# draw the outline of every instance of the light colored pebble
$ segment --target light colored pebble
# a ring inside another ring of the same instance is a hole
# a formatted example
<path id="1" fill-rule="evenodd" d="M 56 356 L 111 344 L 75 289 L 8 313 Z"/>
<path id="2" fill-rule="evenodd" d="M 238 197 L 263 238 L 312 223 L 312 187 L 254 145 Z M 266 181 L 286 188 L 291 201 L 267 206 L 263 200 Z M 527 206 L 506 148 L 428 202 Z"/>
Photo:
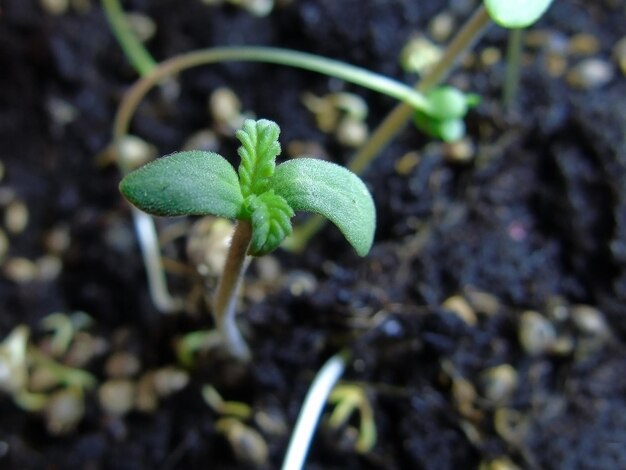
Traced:
<path id="1" fill-rule="evenodd" d="M 8 204 L 5 210 L 4 222 L 7 230 L 12 234 L 16 235 L 22 233 L 27 227 L 29 219 L 29 212 L 28 208 L 24 202 L 20 200 L 14 200 Z"/>
<path id="2" fill-rule="evenodd" d="M 349 147 L 357 147 L 363 144 L 366 140 L 369 134 L 368 126 L 365 122 L 347 117 L 344 117 L 339 123 L 335 132 L 336 137 L 338 142 L 343 145 Z"/>
<path id="3" fill-rule="evenodd" d="M 200 219 L 195 222 L 192 227 L 187 242 L 186 249 L 187 255 L 199 274 L 206 276 L 216 276 L 220 274 L 224 266 L 231 240 L 234 227 L 228 220 L 208 216 Z"/>
<path id="4" fill-rule="evenodd" d="M 36 279 L 43 282 L 49 282 L 57 279 L 61 272 L 63 267 L 61 259 L 57 256 L 53 255 L 46 255 L 37 259 L 35 263 L 36 269 L 37 270 Z"/>
<path id="5" fill-rule="evenodd" d="M 4 163 L 0 160 L 0 182 L 3 180 L 6 172 Z"/>
<path id="6" fill-rule="evenodd" d="M 105 372 L 109 378 L 116 379 L 129 378 L 138 373 L 141 367 L 141 363 L 137 356 L 128 352 L 116 352 L 108 358 L 105 364 Z"/>
<path id="7" fill-rule="evenodd" d="M 445 143 L 442 145 L 443 154 L 447 161 L 451 163 L 459 163 L 463 164 L 472 161 L 475 155 L 475 147 L 471 140 L 466 137 L 453 142 Z"/>
<path id="8" fill-rule="evenodd" d="M 318 282 L 314 275 L 308 272 L 298 270 L 291 272 L 287 278 L 286 283 L 291 294 L 296 297 L 313 294 L 317 290 Z"/>
<path id="9" fill-rule="evenodd" d="M 531 356 L 539 356 L 549 351 L 556 339 L 556 332 L 554 326 L 543 316 L 537 312 L 533 311 L 526 311 L 521 314 L 518 333 L 519 340 L 526 353 Z"/>
<path id="10" fill-rule="evenodd" d="M 157 28 L 156 24 L 152 18 L 144 14 L 136 12 L 125 13 L 126 19 L 131 29 L 139 41 L 144 43 L 153 38 L 156 32 Z"/>
<path id="11" fill-rule="evenodd" d="M 10 280 L 19 284 L 31 282 L 37 277 L 37 265 L 27 258 L 19 257 L 15 257 L 7 260 L 4 264 L 4 274 Z"/>
<path id="12" fill-rule="evenodd" d="M 626 36 L 622 38 L 614 45 L 612 53 L 613 58 L 617 63 L 623 75 L 626 75 Z"/>
<path id="13" fill-rule="evenodd" d="M 135 408 L 140 411 L 146 413 L 152 413 L 158 408 L 158 398 L 154 386 L 154 372 L 147 372 L 140 377 L 137 383 L 135 402 Z"/>
<path id="14" fill-rule="evenodd" d="M 52 228 L 45 236 L 44 243 L 47 250 L 53 254 L 61 254 L 65 252 L 70 245 L 71 241 L 69 229 L 66 225 L 60 225 Z"/>
<path id="15" fill-rule="evenodd" d="M 480 56 L 480 62 L 483 66 L 487 68 L 492 66 L 498 63 L 502 60 L 502 54 L 499 48 L 493 47 L 487 47 L 481 51 Z"/>
<path id="16" fill-rule="evenodd" d="M 438 14 L 429 22 L 428 29 L 430 35 L 436 42 L 445 42 L 451 35 L 455 26 L 455 21 L 453 16 L 447 12 Z"/>
<path id="17" fill-rule="evenodd" d="M 161 397 L 166 397 L 185 388 L 189 382 L 189 374 L 185 371 L 176 367 L 170 366 L 171 367 L 166 367 L 156 370 L 154 374 L 154 385 L 157 395 Z"/>
<path id="18" fill-rule="evenodd" d="M 241 114 L 242 104 L 238 97 L 232 89 L 225 87 L 220 87 L 213 91 L 209 99 L 209 110 L 213 119 L 219 123 L 231 124 L 239 119 Z"/>
<path id="19" fill-rule="evenodd" d="M 500 404 L 506 402 L 516 389 L 518 382 L 518 375 L 516 370 L 509 364 L 503 364 L 484 370 L 480 375 L 481 389 L 484 397 L 493 403 Z"/>
<path id="20" fill-rule="evenodd" d="M 62 435 L 71 432 L 78 424 L 83 417 L 85 409 L 83 396 L 81 391 L 72 389 L 66 389 L 55 393 L 49 400 L 45 408 L 44 413 L 46 420 L 46 425 L 49 433 L 53 435 Z"/>
<path id="21" fill-rule="evenodd" d="M 410 73 L 417 73 L 422 74 L 435 64 L 442 57 L 442 49 L 424 37 L 419 35 L 411 38 L 402 49 L 400 56 L 400 63 L 404 71 Z"/>
<path id="22" fill-rule="evenodd" d="M 117 148 L 113 147 L 111 150 L 123 164 L 132 170 L 154 159 L 157 155 L 157 150 L 155 146 L 136 136 L 130 135 L 126 135 L 118 144 Z"/>
<path id="23" fill-rule="evenodd" d="M 571 314 L 572 320 L 577 329 L 582 333 L 591 336 L 604 336 L 608 335 L 610 330 L 603 314 L 597 309 L 588 305 L 576 305 L 571 308 Z"/>
<path id="24" fill-rule="evenodd" d="M 270 14 L 274 6 L 274 0 L 230 0 L 233 4 L 239 5 L 246 10 L 251 14 L 258 17 L 264 17 Z"/>
<path id="25" fill-rule="evenodd" d="M 500 309 L 500 303 L 496 296 L 473 288 L 468 288 L 464 290 L 464 296 L 476 312 L 485 314 L 489 316 L 497 314 Z"/>
<path id="26" fill-rule="evenodd" d="M 101 385 L 98 391 L 98 396 L 101 407 L 108 413 L 115 416 L 123 416 L 131 410 L 134 404 L 136 388 L 135 384 L 131 380 L 115 379 L 107 381 Z"/>
<path id="27" fill-rule="evenodd" d="M 203 129 L 194 133 L 189 137 L 188 137 L 183 146 L 183 150 L 200 150 L 212 152 L 216 152 L 219 148 L 219 140 L 214 132 L 208 129 Z"/>
<path id="28" fill-rule="evenodd" d="M 445 300 L 442 305 L 443 308 L 450 311 L 470 326 L 475 326 L 477 322 L 477 319 L 475 311 L 467 301 L 466 299 L 459 295 L 454 295 Z"/>
<path id="29" fill-rule="evenodd" d="M 226 436 L 238 461 L 257 466 L 263 466 L 267 465 L 269 451 L 266 443 L 262 435 L 257 431 L 249 426 L 234 418 L 221 418 L 215 424 L 217 431 Z"/>
<path id="30" fill-rule="evenodd" d="M 568 51 L 571 55 L 586 56 L 593 55 L 599 52 L 600 48 L 600 42 L 595 36 L 585 33 L 580 33 L 575 35 L 569 40 Z"/>
<path id="31" fill-rule="evenodd" d="M 582 61 L 575 66 L 567 73 L 566 78 L 567 82 L 574 88 L 586 90 L 599 88 L 607 84 L 613 79 L 615 74 L 613 66 L 607 61 L 597 58 L 590 58 Z"/>
<path id="32" fill-rule="evenodd" d="M 39 3 L 42 9 L 47 13 L 53 15 L 59 15 L 63 14 L 68 11 L 69 5 L 69 0 L 39 0 Z"/>

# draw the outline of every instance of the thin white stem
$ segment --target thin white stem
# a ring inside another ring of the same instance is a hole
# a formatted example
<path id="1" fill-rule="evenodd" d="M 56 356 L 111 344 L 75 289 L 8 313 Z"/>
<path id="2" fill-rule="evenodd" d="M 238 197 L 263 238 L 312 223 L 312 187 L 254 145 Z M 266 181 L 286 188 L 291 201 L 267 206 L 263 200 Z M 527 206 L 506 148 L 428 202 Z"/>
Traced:
<path id="1" fill-rule="evenodd" d="M 345 349 L 331 357 L 320 370 L 314 379 L 306 396 L 291 437 L 283 463 L 282 470 L 298 470 L 302 469 L 316 428 L 323 409 L 333 388 L 345 370 L 350 355 Z"/>

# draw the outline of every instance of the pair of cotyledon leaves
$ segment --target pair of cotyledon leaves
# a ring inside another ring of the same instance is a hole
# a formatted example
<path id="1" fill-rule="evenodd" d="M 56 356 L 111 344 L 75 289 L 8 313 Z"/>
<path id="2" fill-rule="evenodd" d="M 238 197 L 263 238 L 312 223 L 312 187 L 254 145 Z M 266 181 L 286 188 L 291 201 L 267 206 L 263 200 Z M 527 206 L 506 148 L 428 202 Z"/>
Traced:
<path id="1" fill-rule="evenodd" d="M 120 183 L 120 191 L 133 205 L 150 214 L 162 216 L 197 215 L 210 215 L 251 221 L 252 235 L 248 254 L 259 256 L 272 251 L 292 232 L 291 219 L 296 211 L 307 211 L 323 215 L 337 226 L 360 256 L 364 256 L 371 249 L 376 221 L 374 203 L 364 183 L 353 173 L 339 165 L 311 158 L 296 158 L 276 166 L 275 161 L 280 151 L 278 140 L 280 130 L 277 124 L 268 120 L 246 120 L 242 129 L 235 134 L 241 143 L 238 152 L 242 160 L 237 172 L 228 161 L 216 153 L 196 150 L 177 153 L 156 160 L 126 175 Z"/>

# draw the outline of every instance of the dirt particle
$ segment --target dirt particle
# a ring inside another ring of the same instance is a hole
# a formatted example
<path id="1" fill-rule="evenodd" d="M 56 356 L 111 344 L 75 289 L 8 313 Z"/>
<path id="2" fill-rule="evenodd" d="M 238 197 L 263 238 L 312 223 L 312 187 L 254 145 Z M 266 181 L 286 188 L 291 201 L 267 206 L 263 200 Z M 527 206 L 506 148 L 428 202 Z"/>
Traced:
<path id="1" fill-rule="evenodd" d="M 71 432 L 81 420 L 85 412 L 84 403 L 81 391 L 72 389 L 58 391 L 51 397 L 46 405 L 44 412 L 48 432 L 53 435 L 62 435 Z"/>
<path id="2" fill-rule="evenodd" d="M 108 377 L 115 379 L 128 378 L 133 376 L 139 372 L 141 364 L 138 358 L 134 355 L 127 352 L 116 352 L 108 358 L 105 364 L 105 372 Z"/>
<path id="3" fill-rule="evenodd" d="M 481 373 L 480 378 L 482 394 L 485 398 L 494 403 L 499 404 L 506 402 L 515 390 L 518 383 L 518 375 L 515 369 L 510 364 L 503 364 L 485 370 Z"/>
<path id="4" fill-rule="evenodd" d="M 455 21 L 453 16 L 446 11 L 435 16 L 430 22 L 428 26 L 428 30 L 431 37 L 436 41 L 442 43 L 448 40 L 454 29 L 455 25 Z"/>
<path id="5" fill-rule="evenodd" d="M 123 416 L 129 412 L 132 408 L 134 403 L 136 388 L 135 384 L 131 380 L 115 379 L 107 381 L 101 385 L 98 391 L 98 396 L 100 404 L 105 411 L 110 414 L 116 416 Z"/>
<path id="6" fill-rule="evenodd" d="M 7 260 L 4 265 L 4 274 L 10 280 L 19 284 L 27 283 L 33 281 L 37 275 L 37 266 L 30 260 L 23 257 L 15 257 Z"/>
<path id="7" fill-rule="evenodd" d="M 590 58 L 582 61 L 571 69 L 566 76 L 567 82 L 574 88 L 585 90 L 599 88 L 610 82 L 614 77 L 614 70 L 611 64 L 603 59 L 594 58 Z"/>
<path id="8" fill-rule="evenodd" d="M 8 204 L 5 210 L 4 222 L 6 229 L 12 234 L 16 235 L 22 233 L 27 227 L 29 219 L 29 211 L 25 203 L 19 200 L 14 200 Z"/>
<path id="9" fill-rule="evenodd" d="M 521 345 L 528 355 L 533 356 L 538 356 L 543 354 L 550 350 L 556 338 L 556 332 L 553 325 L 543 316 L 537 312 L 533 311 L 524 311 L 521 316 L 519 325 L 518 336 Z"/>
<path id="10" fill-rule="evenodd" d="M 61 15 L 67 12 L 69 5 L 69 0 L 39 0 L 39 3 L 42 9 L 47 13 L 53 15 Z"/>
<path id="11" fill-rule="evenodd" d="M 443 308 L 453 313 L 467 324 L 471 326 L 475 326 L 477 322 L 477 319 L 475 311 L 467 301 L 466 299 L 458 295 L 454 295 L 445 300 L 442 305 Z"/>
<path id="12" fill-rule="evenodd" d="M 609 334 L 609 329 L 603 314 L 597 309 L 588 305 L 577 305 L 572 307 L 571 312 L 572 321 L 578 330 L 585 335 L 594 336 L 605 336 Z"/>
<path id="13" fill-rule="evenodd" d="M 575 35 L 569 40 L 568 47 L 568 51 L 570 55 L 585 56 L 594 55 L 600 51 L 600 43 L 596 37 L 590 34 L 580 33 Z"/>

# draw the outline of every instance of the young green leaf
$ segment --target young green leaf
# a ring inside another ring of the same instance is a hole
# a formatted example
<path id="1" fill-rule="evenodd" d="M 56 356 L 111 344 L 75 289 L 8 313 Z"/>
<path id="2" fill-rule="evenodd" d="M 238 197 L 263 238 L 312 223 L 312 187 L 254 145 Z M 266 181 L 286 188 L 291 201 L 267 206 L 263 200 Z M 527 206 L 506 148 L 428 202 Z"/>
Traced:
<path id="1" fill-rule="evenodd" d="M 554 0 L 484 0 L 484 5 L 494 22 L 506 28 L 524 28 L 529 26 L 538 20 L 549 7 Z"/>
<path id="2" fill-rule="evenodd" d="M 244 123 L 242 129 L 235 132 L 242 145 L 237 149 L 242 161 L 238 169 L 242 194 L 246 197 L 251 194 L 260 194 L 268 190 L 268 180 L 274 174 L 276 156 L 280 153 L 281 149 L 278 140 L 280 129 L 275 122 L 263 119 L 256 121 L 248 119 Z"/>
<path id="3" fill-rule="evenodd" d="M 177 153 L 155 160 L 125 176 L 120 183 L 120 191 L 131 203 L 140 209 L 151 214 L 161 216 L 198 215 L 212 215 L 229 218 L 238 218 L 243 209 L 243 198 L 236 173 L 231 164 L 218 154 L 195 150 Z"/>
<path id="4" fill-rule="evenodd" d="M 249 253 L 254 256 L 261 256 L 270 252 L 277 248 L 284 239 L 293 232 L 290 218 L 294 216 L 294 212 L 285 199 L 270 190 L 260 195 L 250 195 L 246 201 L 247 210 L 251 212 L 251 219 L 253 230 Z"/>
<path id="5" fill-rule="evenodd" d="M 364 183 L 354 174 L 345 168 L 335 164 L 311 158 L 297 158 L 278 165 L 270 184 L 276 193 L 284 198 L 295 211 L 301 210 L 321 214 L 335 224 L 360 256 L 366 256 L 372 245 L 376 221 L 375 207 L 371 196 Z"/>

